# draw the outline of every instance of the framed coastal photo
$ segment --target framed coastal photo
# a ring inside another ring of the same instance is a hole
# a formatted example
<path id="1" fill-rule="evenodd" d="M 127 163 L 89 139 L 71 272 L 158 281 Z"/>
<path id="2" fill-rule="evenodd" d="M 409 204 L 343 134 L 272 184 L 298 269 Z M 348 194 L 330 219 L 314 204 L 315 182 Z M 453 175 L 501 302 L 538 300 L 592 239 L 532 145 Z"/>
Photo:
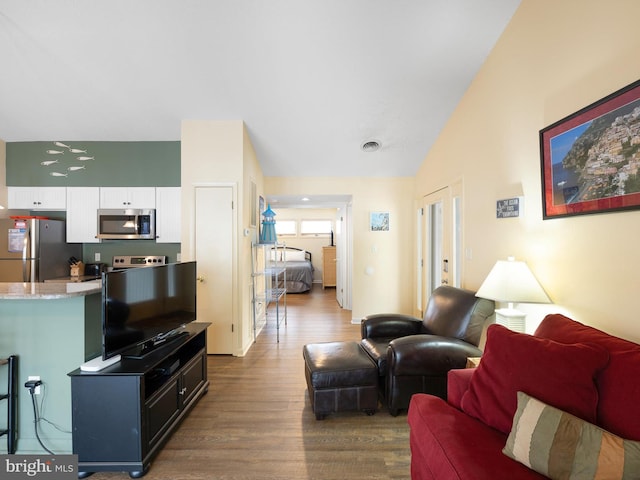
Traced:
<path id="1" fill-rule="evenodd" d="M 640 81 L 637 81 L 565 118 L 541 130 L 540 137 L 543 212 L 544 219 L 576 215 L 608 212 L 640 208 Z"/>
<path id="2" fill-rule="evenodd" d="M 390 216 L 389 212 L 370 212 L 370 231 L 389 231 L 389 224 Z"/>
<path id="3" fill-rule="evenodd" d="M 258 208 L 257 199 L 256 194 L 257 196 L 257 190 L 255 182 L 251 182 L 251 203 L 250 222 L 250 226 L 255 227 L 258 222 Z"/>
<path id="4" fill-rule="evenodd" d="M 261 216 L 265 209 L 265 200 L 264 198 L 261 194 L 259 197 L 259 201 L 258 214 Z M 260 218 L 258 221 L 259 230 L 258 235 L 259 233 L 259 239 L 262 232 L 262 224 Z"/>

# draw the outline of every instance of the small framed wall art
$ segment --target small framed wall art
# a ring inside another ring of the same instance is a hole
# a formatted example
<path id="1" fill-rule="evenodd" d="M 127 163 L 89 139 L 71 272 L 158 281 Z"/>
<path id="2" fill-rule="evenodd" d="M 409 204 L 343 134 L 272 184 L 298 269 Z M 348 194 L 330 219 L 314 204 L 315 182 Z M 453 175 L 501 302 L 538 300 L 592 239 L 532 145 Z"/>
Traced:
<path id="1" fill-rule="evenodd" d="M 264 198 L 261 194 L 259 197 L 259 201 L 258 214 L 261 216 L 265 209 L 265 200 Z M 262 232 L 262 223 L 258 221 L 259 233 L 258 231 L 259 239 Z"/>
<path id="2" fill-rule="evenodd" d="M 390 227 L 390 216 L 389 212 L 370 212 L 370 231 L 389 231 Z"/>
<path id="3" fill-rule="evenodd" d="M 255 183 L 251 181 L 251 205 L 250 222 L 250 226 L 255 227 L 258 222 L 258 215 L 262 212 L 258 212 L 257 195 L 257 188 Z"/>

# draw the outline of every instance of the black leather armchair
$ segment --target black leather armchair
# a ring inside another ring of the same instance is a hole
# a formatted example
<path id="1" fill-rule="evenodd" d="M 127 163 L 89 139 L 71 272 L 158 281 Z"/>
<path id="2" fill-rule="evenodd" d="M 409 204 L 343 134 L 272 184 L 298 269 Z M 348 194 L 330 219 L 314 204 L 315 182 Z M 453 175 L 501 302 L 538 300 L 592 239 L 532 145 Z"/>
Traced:
<path id="1" fill-rule="evenodd" d="M 467 357 L 481 356 L 482 352 L 478 347 L 485 321 L 493 315 L 495 306 L 493 301 L 476 297 L 474 292 L 449 286 L 439 286 L 431 295 L 423 319 L 401 314 L 378 314 L 366 316 L 361 320 L 362 346 L 378 366 L 380 392 L 384 394 L 385 400 L 390 413 L 395 416 L 402 409 L 407 409 L 413 393 L 429 393 L 446 399 L 447 373 L 450 369 L 465 368 Z"/>

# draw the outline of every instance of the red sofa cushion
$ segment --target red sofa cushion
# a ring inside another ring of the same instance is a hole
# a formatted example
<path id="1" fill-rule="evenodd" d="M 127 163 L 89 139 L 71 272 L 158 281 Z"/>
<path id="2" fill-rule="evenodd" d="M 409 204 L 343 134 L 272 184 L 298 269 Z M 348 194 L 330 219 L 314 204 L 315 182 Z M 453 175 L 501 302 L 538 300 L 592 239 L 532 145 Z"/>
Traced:
<path id="1" fill-rule="evenodd" d="M 466 368 L 464 369 L 453 369 L 448 372 L 447 379 L 447 402 L 451 405 L 458 409 L 462 409 L 461 404 L 462 398 L 465 392 L 468 390 L 475 368 Z"/>
<path id="2" fill-rule="evenodd" d="M 637 413 L 640 400 L 640 345 L 608 334 L 559 314 L 545 316 L 535 333 L 536 336 L 564 343 L 589 342 L 600 345 L 608 350 L 610 358 L 608 365 L 597 375 L 596 380 L 600 398 L 597 411 L 597 424 L 609 431 L 624 438 L 636 441 L 640 440 L 640 414 Z"/>
<path id="3" fill-rule="evenodd" d="M 411 470 L 411 480 L 524 480 L 533 479 L 538 480 L 547 478 L 502 454 L 502 449 L 506 443 L 507 435 L 490 428 L 450 405 L 438 397 L 425 394 L 414 394 L 411 399 L 407 418 L 410 426 Z"/>
<path id="4" fill-rule="evenodd" d="M 463 411 L 506 434 L 510 431 L 517 406 L 517 392 L 522 391 L 546 403 L 595 424 L 598 398 L 594 377 L 607 364 L 609 355 L 605 349 L 596 345 L 584 344 L 564 344 L 551 340 L 514 332 L 496 323 L 488 328 L 486 345 L 482 360 L 472 377 L 468 391 L 464 393 L 461 403 Z"/>

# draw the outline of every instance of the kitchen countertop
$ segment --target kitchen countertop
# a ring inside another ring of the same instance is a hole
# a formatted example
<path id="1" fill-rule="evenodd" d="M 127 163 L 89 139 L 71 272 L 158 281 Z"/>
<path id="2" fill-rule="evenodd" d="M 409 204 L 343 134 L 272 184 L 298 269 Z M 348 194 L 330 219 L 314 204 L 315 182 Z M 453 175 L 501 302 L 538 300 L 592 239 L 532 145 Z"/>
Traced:
<path id="1" fill-rule="evenodd" d="M 79 283 L 97 280 L 101 281 L 101 276 L 89 276 L 83 275 L 81 276 L 73 276 L 61 277 L 52 279 L 48 279 L 43 282 L 47 283 Z"/>
<path id="2" fill-rule="evenodd" d="M 0 282 L 0 300 L 32 299 L 57 299 L 84 296 L 101 292 L 101 280 L 97 280 L 88 282 L 72 283 L 26 283 Z"/>

